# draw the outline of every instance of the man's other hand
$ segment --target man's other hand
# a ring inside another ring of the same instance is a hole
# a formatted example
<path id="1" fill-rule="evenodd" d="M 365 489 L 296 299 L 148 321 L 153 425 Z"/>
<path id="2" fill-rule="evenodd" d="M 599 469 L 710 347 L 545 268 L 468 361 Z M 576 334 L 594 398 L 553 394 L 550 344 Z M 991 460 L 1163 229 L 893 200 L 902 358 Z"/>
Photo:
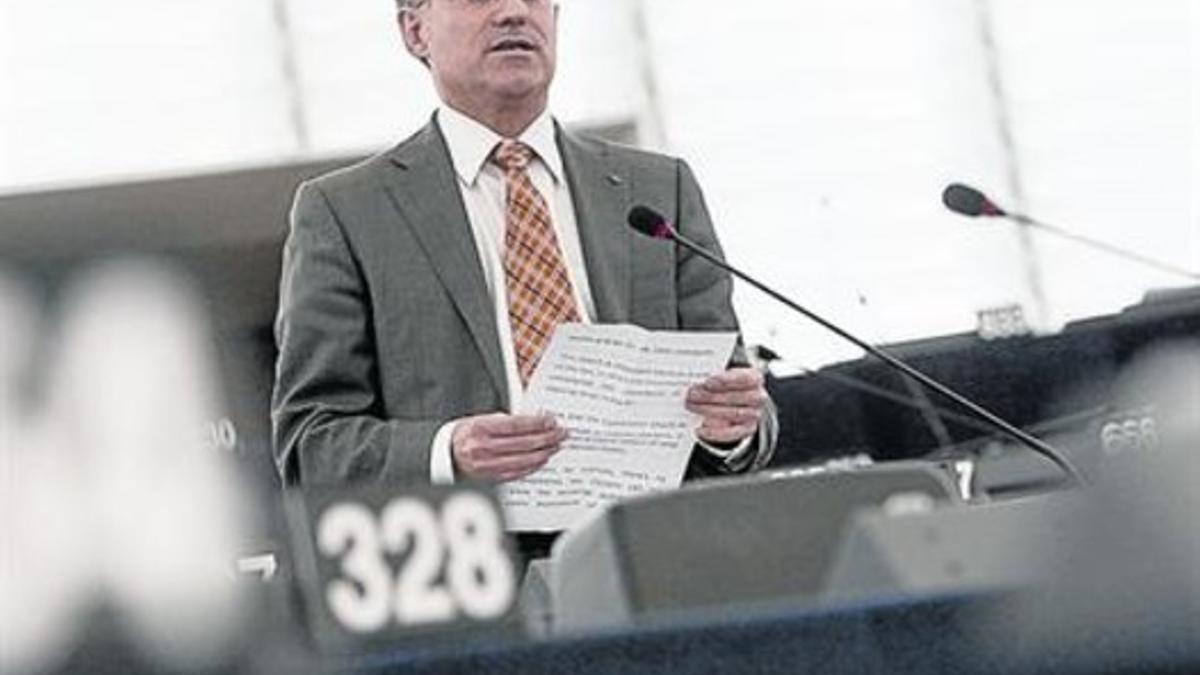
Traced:
<path id="1" fill-rule="evenodd" d="M 561 444 L 567 437 L 567 431 L 550 415 L 513 415 L 495 413 L 465 418 L 457 423 L 452 434 L 451 453 L 456 474 L 459 479 L 475 479 L 503 482 L 516 480 L 537 471 L 561 448 Z"/>
<path id="2" fill-rule="evenodd" d="M 768 398 L 762 374 L 754 368 L 734 368 L 713 376 L 701 383 L 689 388 L 685 404 L 687 409 L 702 416 L 704 420 L 696 430 L 700 439 L 714 445 L 736 445 L 756 432 Z"/>

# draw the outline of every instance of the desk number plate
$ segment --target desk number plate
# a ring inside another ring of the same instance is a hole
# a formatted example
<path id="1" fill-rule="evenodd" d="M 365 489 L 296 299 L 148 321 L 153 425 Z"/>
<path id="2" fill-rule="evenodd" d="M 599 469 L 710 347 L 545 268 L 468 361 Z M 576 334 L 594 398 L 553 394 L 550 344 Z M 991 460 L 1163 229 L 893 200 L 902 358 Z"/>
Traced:
<path id="1" fill-rule="evenodd" d="M 350 653 L 368 651 L 421 638 L 503 632 L 516 623 L 512 619 L 517 592 L 517 575 L 498 504 L 493 495 L 477 487 L 458 486 L 450 488 L 419 487 L 402 489 L 363 488 L 292 495 L 288 508 L 294 537 L 297 578 L 314 638 L 325 651 Z"/>

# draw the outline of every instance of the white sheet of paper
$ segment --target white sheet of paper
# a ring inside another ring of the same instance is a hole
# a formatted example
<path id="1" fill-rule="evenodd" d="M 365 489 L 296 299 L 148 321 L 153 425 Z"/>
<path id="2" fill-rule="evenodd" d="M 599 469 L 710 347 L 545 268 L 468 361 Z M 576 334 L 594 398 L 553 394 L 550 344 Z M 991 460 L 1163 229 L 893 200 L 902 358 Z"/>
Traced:
<path id="1" fill-rule="evenodd" d="M 736 333 L 649 331 L 635 326 L 564 324 L 557 329 L 530 382 L 518 413 L 549 412 L 569 430 L 569 439 L 545 467 L 527 478 L 502 485 L 500 495 L 510 530 L 551 531 L 567 529 L 592 510 L 619 499 L 653 490 L 679 487 L 695 441 L 695 428 L 700 419 L 683 407 L 687 388 L 724 369 L 736 343 Z"/>

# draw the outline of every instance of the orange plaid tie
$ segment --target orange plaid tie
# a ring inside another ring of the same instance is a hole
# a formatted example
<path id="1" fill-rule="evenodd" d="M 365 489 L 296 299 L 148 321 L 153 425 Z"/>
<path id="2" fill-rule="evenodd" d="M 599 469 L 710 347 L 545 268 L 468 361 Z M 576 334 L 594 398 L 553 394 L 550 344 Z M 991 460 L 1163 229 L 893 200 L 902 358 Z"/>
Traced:
<path id="1" fill-rule="evenodd" d="M 561 323 L 581 321 L 565 261 L 554 231 L 547 202 L 531 181 L 527 168 L 533 154 L 532 148 L 518 141 L 505 139 L 497 146 L 493 161 L 504 170 L 506 177 L 506 227 L 503 263 L 506 275 L 510 321 L 519 374 L 523 385 L 527 384 L 556 326 Z"/>

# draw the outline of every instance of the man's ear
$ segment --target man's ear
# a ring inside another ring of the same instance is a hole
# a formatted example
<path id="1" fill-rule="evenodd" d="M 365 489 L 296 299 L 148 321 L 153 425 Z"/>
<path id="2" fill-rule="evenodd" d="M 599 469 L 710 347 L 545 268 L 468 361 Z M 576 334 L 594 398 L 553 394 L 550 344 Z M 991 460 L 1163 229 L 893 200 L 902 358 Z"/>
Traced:
<path id="1" fill-rule="evenodd" d="M 429 44 L 425 32 L 425 25 L 423 19 L 418 12 L 411 9 L 402 9 L 397 16 L 398 25 L 407 50 L 413 56 L 424 63 L 428 64 L 429 56 Z"/>

